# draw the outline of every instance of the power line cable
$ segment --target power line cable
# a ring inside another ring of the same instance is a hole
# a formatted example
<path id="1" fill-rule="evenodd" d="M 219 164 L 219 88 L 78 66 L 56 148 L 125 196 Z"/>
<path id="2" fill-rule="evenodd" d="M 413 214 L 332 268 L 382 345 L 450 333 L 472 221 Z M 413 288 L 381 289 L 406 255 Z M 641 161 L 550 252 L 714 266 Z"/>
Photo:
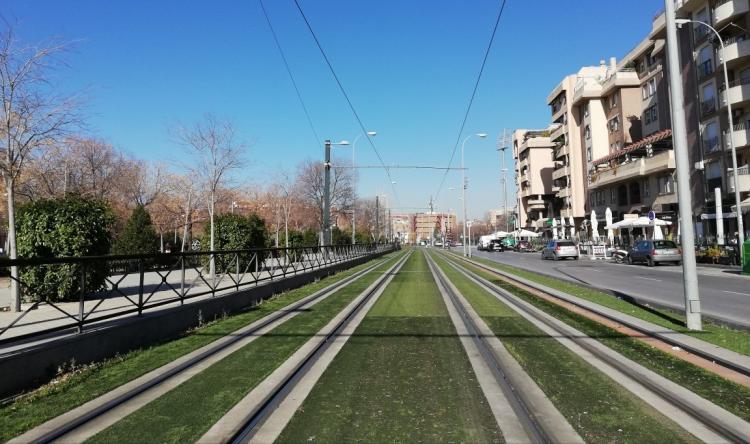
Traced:
<path id="1" fill-rule="evenodd" d="M 450 168 L 454 159 L 462 135 L 477 92 L 490 51 L 503 13 L 506 5 L 506 0 L 502 0 L 500 7 L 483 59 L 480 69 L 478 74 L 459 130 L 456 139 L 451 155 L 448 166 Z M 437 192 L 435 195 L 435 200 L 438 197 L 447 177 L 449 170 L 446 170 L 442 178 Z"/>
<path id="2" fill-rule="evenodd" d="M 315 138 L 315 143 L 316 145 L 322 142 L 322 139 L 319 137 L 314 125 L 308 109 L 303 99 L 299 88 L 297 84 L 286 57 L 278 38 L 265 7 L 263 0 L 259 0 L 259 3 L 274 40 L 277 49 L 282 59 L 287 72 L 296 93 L 298 99 L 303 109 L 311 130 Z"/>
<path id="3" fill-rule="evenodd" d="M 337 84 L 349 107 L 358 123 L 363 134 L 367 135 L 367 130 L 342 84 L 310 23 L 299 3 L 298 0 L 293 0 L 308 29 L 318 48 L 333 77 Z M 398 203 L 398 196 L 395 189 L 394 182 L 389 169 L 385 164 L 381 155 L 377 149 L 371 137 L 368 135 L 366 138 L 377 157 L 380 163 L 383 167 L 390 182 L 396 200 Z"/>

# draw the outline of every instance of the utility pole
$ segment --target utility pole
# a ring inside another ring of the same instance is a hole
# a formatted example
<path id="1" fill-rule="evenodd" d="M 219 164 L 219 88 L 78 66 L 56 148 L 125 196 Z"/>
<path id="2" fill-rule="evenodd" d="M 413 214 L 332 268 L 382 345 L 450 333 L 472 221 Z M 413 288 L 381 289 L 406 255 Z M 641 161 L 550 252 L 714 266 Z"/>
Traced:
<path id="1" fill-rule="evenodd" d="M 376 243 L 379 243 L 380 237 L 379 213 L 379 195 L 376 195 L 375 209 L 376 229 Z"/>
<path id="2" fill-rule="evenodd" d="M 500 151 L 501 159 L 502 188 L 503 198 L 503 213 L 505 220 L 505 231 L 509 232 L 509 225 L 507 207 L 507 170 L 505 162 L 505 151 L 508 147 L 512 132 L 509 132 L 506 136 L 506 129 L 503 129 L 503 134 L 499 144 L 498 151 Z"/>
<path id="3" fill-rule="evenodd" d="M 681 232 L 681 237 L 685 310 L 687 326 L 690 330 L 702 330 L 701 314 L 696 265 L 694 238 L 694 224 L 692 210 L 692 198 L 690 190 L 690 171 L 683 89 L 679 59 L 678 43 L 674 0 L 665 0 L 665 9 L 667 44 L 668 74 L 673 131 L 673 139 L 676 167 L 677 187 L 679 206 L 679 215 L 682 223 Z"/>
<path id="4" fill-rule="evenodd" d="M 434 245 L 434 213 L 433 198 L 431 195 L 430 197 L 429 205 L 430 209 L 430 213 L 428 217 L 430 232 L 430 246 L 433 247 Z"/>
<path id="5" fill-rule="evenodd" d="M 330 207 L 331 203 L 330 192 L 330 180 L 331 158 L 331 146 L 332 144 L 330 140 L 325 140 L 324 186 L 324 197 L 323 220 L 322 228 L 323 230 L 323 237 L 322 241 L 323 245 L 331 245 L 330 230 Z"/>

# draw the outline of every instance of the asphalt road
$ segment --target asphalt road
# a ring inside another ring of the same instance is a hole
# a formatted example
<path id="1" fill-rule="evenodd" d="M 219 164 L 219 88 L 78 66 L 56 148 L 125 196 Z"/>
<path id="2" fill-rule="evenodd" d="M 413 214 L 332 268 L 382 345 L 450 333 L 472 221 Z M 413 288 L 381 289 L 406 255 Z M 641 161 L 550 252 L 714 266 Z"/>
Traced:
<path id="1" fill-rule="evenodd" d="M 541 253 L 491 252 L 473 250 L 471 254 L 532 271 L 536 271 L 602 288 L 608 289 L 652 303 L 683 310 L 684 306 L 682 266 L 661 265 L 651 268 L 644 265 L 630 265 L 590 259 L 554 261 L 541 259 Z M 702 310 L 705 315 L 750 327 L 750 276 L 739 275 L 737 271 L 710 267 L 698 266 L 698 279 Z M 453 250 L 459 252 L 462 248 L 458 247 Z"/>

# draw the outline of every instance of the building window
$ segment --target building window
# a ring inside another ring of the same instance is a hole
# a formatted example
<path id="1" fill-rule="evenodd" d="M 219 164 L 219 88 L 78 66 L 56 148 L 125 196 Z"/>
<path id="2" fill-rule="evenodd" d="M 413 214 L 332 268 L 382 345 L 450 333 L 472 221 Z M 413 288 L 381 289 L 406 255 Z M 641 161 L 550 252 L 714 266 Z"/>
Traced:
<path id="1" fill-rule="evenodd" d="M 617 201 L 617 197 L 616 190 L 613 186 L 613 188 L 610 188 L 610 202 L 611 204 L 615 204 Z"/>
<path id="2" fill-rule="evenodd" d="M 629 185 L 630 199 L 630 204 L 640 204 L 641 202 L 641 197 L 640 186 L 639 182 L 635 181 L 637 182 L 631 182 L 630 187 Z"/>
<path id="3" fill-rule="evenodd" d="M 667 194 L 672 194 L 674 191 L 674 186 L 672 174 L 660 177 L 658 181 L 659 191 L 658 191 L 660 195 Z"/>
<path id="4" fill-rule="evenodd" d="M 618 104 L 618 98 L 617 93 L 616 93 L 611 96 L 610 95 L 609 104 L 609 108 L 611 109 L 615 108 Z"/>
<path id="5" fill-rule="evenodd" d="M 644 110 L 644 121 L 646 125 L 653 123 L 658 122 L 658 116 L 656 104 Z"/>
<path id="6" fill-rule="evenodd" d="M 717 151 L 719 148 L 719 142 L 717 125 L 715 121 L 712 121 L 705 124 L 703 130 L 703 134 L 702 138 L 705 152 L 709 153 Z"/>
<path id="7" fill-rule="evenodd" d="M 589 115 L 589 104 L 588 102 L 584 105 L 583 109 L 584 117 L 588 117 Z"/>
<path id="8" fill-rule="evenodd" d="M 656 79 L 657 78 L 653 77 L 645 83 L 642 87 L 642 96 L 644 100 L 649 98 L 655 94 L 656 92 Z"/>
<path id="9" fill-rule="evenodd" d="M 642 187 L 642 194 L 644 198 L 646 198 L 650 197 L 650 186 L 649 179 L 647 178 L 643 180 Z"/>
<path id="10" fill-rule="evenodd" d="M 620 123 L 619 120 L 620 120 L 619 115 L 612 117 L 608 122 L 608 128 L 610 134 L 619 130 Z"/>
<path id="11" fill-rule="evenodd" d="M 584 129 L 584 133 L 585 139 L 590 139 L 591 134 L 590 125 L 586 125 Z"/>
<path id="12" fill-rule="evenodd" d="M 593 160 L 592 157 L 593 153 L 592 152 L 592 146 L 588 146 L 590 147 L 587 147 L 587 161 L 590 162 Z"/>
<path id="13" fill-rule="evenodd" d="M 620 185 L 617 189 L 617 201 L 618 205 L 623 206 L 627 205 L 628 204 L 628 200 L 627 189 L 625 185 Z"/>

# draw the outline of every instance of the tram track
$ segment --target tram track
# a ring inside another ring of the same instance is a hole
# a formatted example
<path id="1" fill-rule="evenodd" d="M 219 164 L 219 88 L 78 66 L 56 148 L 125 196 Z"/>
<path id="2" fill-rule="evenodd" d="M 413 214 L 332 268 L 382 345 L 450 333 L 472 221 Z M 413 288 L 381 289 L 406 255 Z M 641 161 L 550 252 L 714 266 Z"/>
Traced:
<path id="1" fill-rule="evenodd" d="M 708 442 L 726 441 L 731 442 L 746 442 L 748 438 L 749 423 L 717 405 L 611 349 L 599 342 L 531 304 L 509 291 L 497 285 L 468 268 L 467 263 L 489 272 L 495 272 L 491 268 L 457 258 L 452 255 L 441 255 L 452 268 L 511 308 L 572 351 L 651 406 L 664 413 L 686 430 L 701 440 Z"/>
<path id="2" fill-rule="evenodd" d="M 413 253 L 409 252 L 404 255 L 325 326 L 262 382 L 239 402 L 205 433 L 197 442 L 202 443 L 211 443 L 224 442 L 239 443 L 252 442 L 255 435 L 273 415 L 279 415 L 278 408 L 327 351 L 337 337 L 343 337 L 342 333 L 352 322 L 384 289 Z M 280 429 L 270 433 L 277 435 Z M 294 408 L 287 410 L 293 412 Z"/>
<path id="3" fill-rule="evenodd" d="M 240 349 L 269 331 L 279 326 L 362 278 L 388 262 L 391 258 L 377 262 L 243 327 L 186 355 L 143 375 L 38 426 L 11 440 L 12 444 L 29 442 L 44 443 L 59 441 L 79 442 L 89 438 L 145 404 L 173 389 L 208 367 Z"/>

